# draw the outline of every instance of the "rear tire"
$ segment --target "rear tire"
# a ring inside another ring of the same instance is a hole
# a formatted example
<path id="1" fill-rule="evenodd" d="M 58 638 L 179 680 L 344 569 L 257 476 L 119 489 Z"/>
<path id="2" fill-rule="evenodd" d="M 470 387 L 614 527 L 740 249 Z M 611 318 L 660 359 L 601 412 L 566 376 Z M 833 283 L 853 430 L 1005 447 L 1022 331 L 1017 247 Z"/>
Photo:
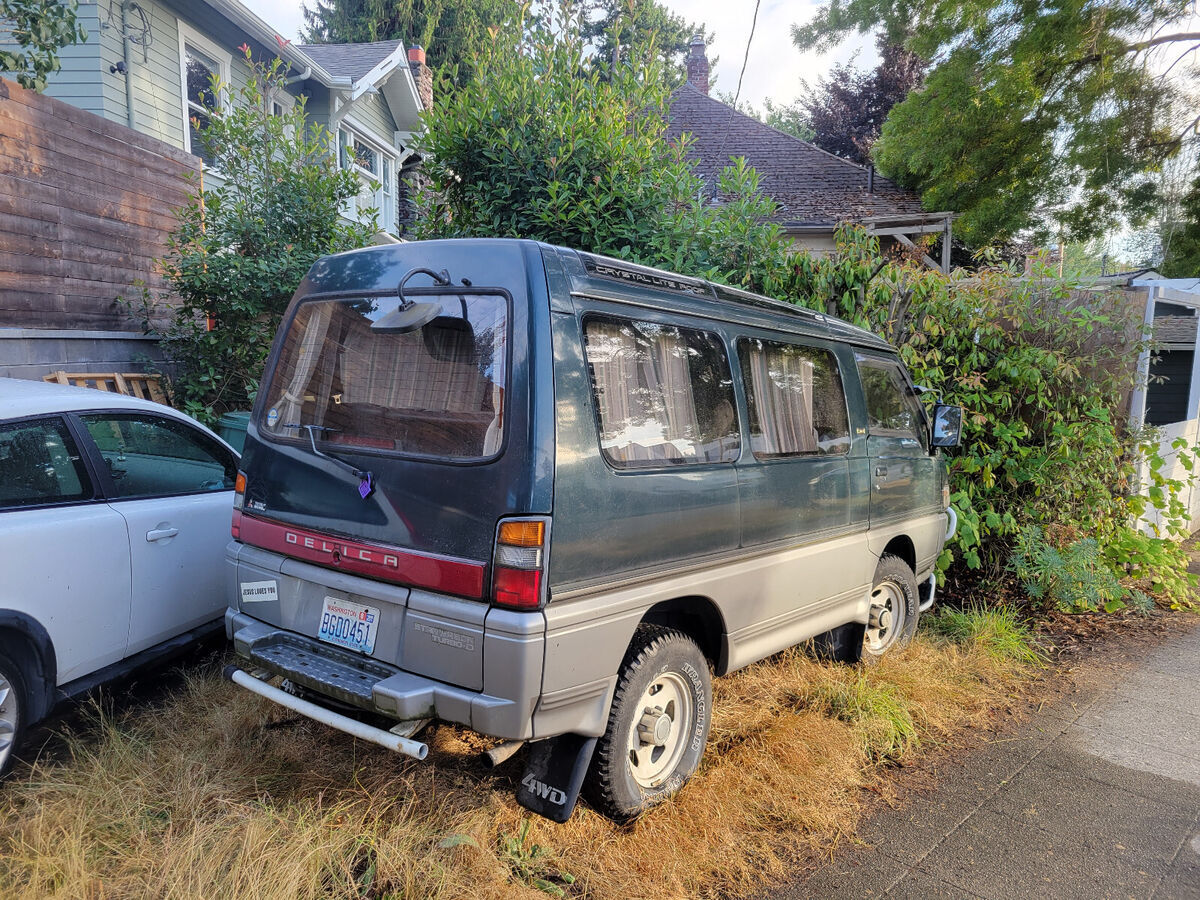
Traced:
<path id="1" fill-rule="evenodd" d="M 919 594 L 914 572 L 902 558 L 886 553 L 877 566 L 870 598 L 870 620 L 865 628 L 862 658 L 867 664 L 873 664 L 889 651 L 907 646 L 916 631 L 919 613 Z"/>
<path id="2" fill-rule="evenodd" d="M 678 792 L 698 767 L 707 740 L 711 719 L 712 693 L 708 662 L 695 642 L 680 631 L 656 625 L 640 625 L 622 664 L 605 734 L 598 740 L 584 792 L 594 808 L 620 824 L 627 822 Z"/>
<path id="3" fill-rule="evenodd" d="M 6 645 L 0 642 L 0 779 L 7 775 L 15 758 L 15 754 L 23 738 L 29 712 L 29 697 L 24 672 Z"/>

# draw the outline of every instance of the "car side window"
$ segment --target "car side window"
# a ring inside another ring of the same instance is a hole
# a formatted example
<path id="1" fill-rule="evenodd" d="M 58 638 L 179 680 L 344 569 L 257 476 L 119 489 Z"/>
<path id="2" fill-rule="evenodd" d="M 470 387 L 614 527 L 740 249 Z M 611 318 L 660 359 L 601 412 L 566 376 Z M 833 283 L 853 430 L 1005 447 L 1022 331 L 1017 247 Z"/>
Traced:
<path id="1" fill-rule="evenodd" d="M 602 453 L 617 468 L 641 468 L 735 461 L 741 445 L 730 367 L 721 338 L 712 333 L 657 323 L 591 316 L 585 320 L 586 355 L 598 410 Z"/>
<path id="2" fill-rule="evenodd" d="M 814 454 L 837 454 L 849 451 L 850 436 L 844 391 L 836 357 L 829 350 L 793 344 L 742 338 L 737 346 L 747 396 L 750 425 L 750 445 L 757 458 L 770 458 Z"/>
<path id="3" fill-rule="evenodd" d="M 81 457 L 63 421 L 57 417 L 0 424 L 0 509 L 89 500 L 94 496 L 94 490 Z"/>
<path id="4" fill-rule="evenodd" d="M 158 416 L 137 414 L 97 413 L 81 417 L 113 480 L 116 497 L 123 499 L 232 490 L 236 476 L 236 462 L 229 452 L 202 432 L 180 421 Z"/>
<path id="5" fill-rule="evenodd" d="M 869 430 L 871 434 L 907 438 L 911 438 L 927 448 L 928 437 L 926 432 L 925 419 L 919 400 L 896 364 L 891 362 L 858 355 L 857 360 L 867 408 Z"/>

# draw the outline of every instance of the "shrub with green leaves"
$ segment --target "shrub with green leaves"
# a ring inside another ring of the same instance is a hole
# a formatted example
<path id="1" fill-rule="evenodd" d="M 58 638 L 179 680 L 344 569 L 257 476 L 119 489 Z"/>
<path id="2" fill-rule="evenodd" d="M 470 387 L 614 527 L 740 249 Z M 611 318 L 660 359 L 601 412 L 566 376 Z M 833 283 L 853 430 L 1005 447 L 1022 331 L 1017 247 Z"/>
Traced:
<path id="1" fill-rule="evenodd" d="M 179 305 L 170 308 L 170 323 L 163 334 L 163 350 L 173 371 L 172 383 L 175 405 L 204 422 L 212 423 L 221 413 L 251 406 L 278 323 L 302 277 L 320 256 L 368 245 L 378 229 L 374 221 L 353 224 L 340 219 L 339 208 L 360 189 L 355 175 L 336 168 L 330 133 L 308 121 L 302 97 L 291 110 L 277 116 L 270 111 L 264 97 L 283 89 L 282 63 L 256 64 L 244 49 L 251 77 L 237 90 L 214 79 L 212 90 L 217 100 L 207 121 L 192 120 L 209 166 L 203 186 L 199 184 L 188 204 L 177 211 L 178 229 L 170 236 L 162 270 Z"/>
<path id="2" fill-rule="evenodd" d="M 582 36 L 583 7 L 549 2 L 539 5 L 534 16 L 491 31 L 472 64 L 472 80 L 458 87 L 445 80 L 439 84 L 439 103 L 422 114 L 424 130 L 419 142 L 428 183 L 422 195 L 417 237 L 489 236 L 530 238 L 619 257 L 755 288 L 787 257 L 788 245 L 778 227 L 768 222 L 776 206 L 759 192 L 757 173 L 739 160 L 721 174 L 715 187 L 723 202 L 715 206 L 705 202 L 711 195 L 687 158 L 687 142 L 669 142 L 665 117 L 670 91 L 653 36 L 638 44 L 616 69 L 605 69 L 590 55 Z"/>
<path id="3" fill-rule="evenodd" d="M 1132 523 L 1149 509 L 1178 524 L 1180 482 L 1156 475 L 1139 484 L 1139 465 L 1152 445 L 1126 428 L 1119 411 L 1135 376 L 1135 363 L 1141 344 L 1141 312 L 1122 304 L 1119 295 L 1080 294 L 1075 285 L 1041 269 L 1028 278 L 984 259 L 976 271 L 948 275 L 883 254 L 877 238 L 854 226 L 839 229 L 836 252 L 820 256 L 794 251 L 771 220 L 777 206 L 760 192 L 757 173 L 740 159 L 724 170 L 716 186 L 705 186 L 686 159 L 686 138 L 672 147 L 663 116 L 669 95 L 652 50 L 609 73 L 586 55 L 575 7 L 546 2 L 531 20 L 492 31 L 481 50 L 473 80 L 457 89 L 446 83 L 438 105 L 425 113 L 422 143 L 430 185 L 422 199 L 429 216 L 419 227 L 420 236 L 512 236 L 536 239 L 625 258 L 750 289 L 851 320 L 893 341 L 916 380 L 967 410 L 962 447 L 949 455 L 952 501 L 960 527 L 938 562 L 942 571 L 956 564 L 995 578 L 1009 573 L 1008 560 L 1022 528 L 1078 527 L 1094 539 L 1099 560 L 1112 577 L 1152 581 L 1156 597 L 1178 597 L 1190 589 L 1178 552 L 1160 543 L 1151 547 L 1167 568 L 1150 576 L 1134 555 L 1148 548 Z"/>
<path id="4" fill-rule="evenodd" d="M 1092 537 L 1066 541 L 1061 547 L 1049 542 L 1040 526 L 1026 526 L 1018 535 L 1010 565 L 1030 597 L 1060 611 L 1070 613 L 1089 612 L 1101 609 L 1108 613 L 1125 608 L 1131 590 L 1120 583 L 1101 551 L 1098 541 Z"/>

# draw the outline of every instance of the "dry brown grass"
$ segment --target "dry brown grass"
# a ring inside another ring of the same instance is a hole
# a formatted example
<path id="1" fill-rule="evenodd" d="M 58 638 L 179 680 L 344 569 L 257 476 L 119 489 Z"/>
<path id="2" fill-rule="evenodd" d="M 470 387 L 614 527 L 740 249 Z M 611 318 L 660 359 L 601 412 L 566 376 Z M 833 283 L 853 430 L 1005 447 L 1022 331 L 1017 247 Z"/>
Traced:
<path id="1" fill-rule="evenodd" d="M 289 715 L 220 680 L 215 665 L 188 674 L 184 688 L 164 702 L 113 715 L 96 712 L 81 733 L 66 736 L 67 752 L 20 772 L 0 794 L 0 892 L 15 898 L 249 898 L 365 896 L 378 898 L 545 897 L 523 879 L 547 875 L 571 896 L 598 898 L 714 897 L 741 894 L 788 871 L 800 852 L 828 844 L 853 830 L 864 788 L 884 779 L 882 760 L 907 756 L 983 719 L 1019 691 L 1023 669 L 977 646 L 924 637 L 878 667 L 867 670 L 817 663 L 797 650 L 717 681 L 713 731 L 704 766 L 680 796 L 628 828 L 619 828 L 582 806 L 564 827 L 533 818 L 525 847 L 542 846 L 536 856 L 502 849 L 527 817 L 511 797 L 521 758 L 493 773 L 477 762 L 469 734 L 444 725 L 426 732 L 432 754 L 423 764 L 390 754 Z M 554 878 L 563 872 L 576 876 L 573 885 Z M 458 846 L 440 846 L 456 834 Z"/>

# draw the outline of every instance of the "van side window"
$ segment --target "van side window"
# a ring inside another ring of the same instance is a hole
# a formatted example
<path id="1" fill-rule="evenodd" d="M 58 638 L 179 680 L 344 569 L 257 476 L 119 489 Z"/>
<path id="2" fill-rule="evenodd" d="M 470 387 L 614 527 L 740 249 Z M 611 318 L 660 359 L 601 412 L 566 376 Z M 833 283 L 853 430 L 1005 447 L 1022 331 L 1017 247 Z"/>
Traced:
<path id="1" fill-rule="evenodd" d="M 870 434 L 911 438 L 926 446 L 927 438 L 924 415 L 919 401 L 897 365 L 888 361 L 861 356 L 857 358 L 867 408 Z"/>
<path id="2" fill-rule="evenodd" d="M 738 343 L 738 353 L 747 396 L 750 425 L 750 446 L 757 458 L 771 458 L 810 454 L 837 454 L 849 451 L 850 437 L 845 396 L 836 357 L 828 350 L 792 344 L 742 338 Z"/>
<path id="3" fill-rule="evenodd" d="M 715 334 L 670 325 L 610 318 L 588 317 L 585 321 L 586 352 L 599 418 L 601 449 L 610 463 L 619 468 L 639 468 L 669 465 L 732 462 L 740 453 L 740 441 L 730 367 L 722 342 Z"/>

